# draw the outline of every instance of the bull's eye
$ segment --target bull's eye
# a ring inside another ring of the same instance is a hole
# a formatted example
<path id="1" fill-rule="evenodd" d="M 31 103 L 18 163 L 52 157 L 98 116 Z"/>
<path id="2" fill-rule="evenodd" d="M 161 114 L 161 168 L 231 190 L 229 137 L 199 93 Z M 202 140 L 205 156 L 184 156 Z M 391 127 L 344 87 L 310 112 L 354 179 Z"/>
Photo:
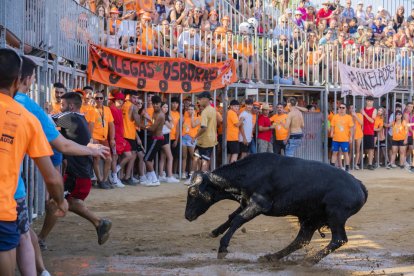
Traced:
<path id="1" fill-rule="evenodd" d="M 195 197 L 199 196 L 198 195 L 198 188 L 194 187 L 190 187 L 189 190 L 189 195 Z"/>

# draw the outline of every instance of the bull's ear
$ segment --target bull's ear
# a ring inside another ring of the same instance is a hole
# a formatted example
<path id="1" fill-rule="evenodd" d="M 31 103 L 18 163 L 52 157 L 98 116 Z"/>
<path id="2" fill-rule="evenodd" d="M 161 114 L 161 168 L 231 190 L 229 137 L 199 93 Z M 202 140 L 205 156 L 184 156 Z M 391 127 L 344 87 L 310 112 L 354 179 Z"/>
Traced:
<path id="1" fill-rule="evenodd" d="M 189 189 L 189 195 L 193 197 L 197 197 L 199 193 L 199 190 L 197 186 L 191 186 Z"/>

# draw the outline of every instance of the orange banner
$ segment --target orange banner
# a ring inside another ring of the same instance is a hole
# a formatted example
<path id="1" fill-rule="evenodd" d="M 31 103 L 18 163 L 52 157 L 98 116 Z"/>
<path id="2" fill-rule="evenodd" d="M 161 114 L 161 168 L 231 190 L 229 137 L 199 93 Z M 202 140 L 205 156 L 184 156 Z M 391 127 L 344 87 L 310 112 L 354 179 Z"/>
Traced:
<path id="1" fill-rule="evenodd" d="M 140 55 L 128 53 L 113 49 L 101 47 L 96 45 L 90 45 L 89 52 L 89 58 L 87 71 L 89 79 L 95 81 L 108 85 L 127 89 L 153 92 L 172 93 L 192 93 L 213 90 L 225 87 L 237 80 L 235 62 L 233 59 L 223 62 L 209 64 L 181 58 L 171 58 Z"/>

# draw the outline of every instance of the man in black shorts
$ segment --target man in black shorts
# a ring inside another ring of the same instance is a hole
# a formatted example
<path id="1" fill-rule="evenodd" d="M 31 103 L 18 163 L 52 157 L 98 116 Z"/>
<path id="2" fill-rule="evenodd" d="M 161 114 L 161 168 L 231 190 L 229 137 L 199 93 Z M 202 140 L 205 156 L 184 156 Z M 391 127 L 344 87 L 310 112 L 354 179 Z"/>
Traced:
<path id="1" fill-rule="evenodd" d="M 64 175 L 64 182 L 65 196 L 69 205 L 69 210 L 90 221 L 95 226 L 98 237 L 98 244 L 101 245 L 107 241 L 112 224 L 110 220 L 99 218 L 92 212 L 88 210 L 84 202 L 90 191 L 91 187 L 91 181 L 93 160 L 91 156 L 65 156 L 67 162 L 67 166 Z M 61 128 L 61 132 L 64 137 L 81 145 L 87 145 L 91 139 L 87 121 L 83 115 L 79 113 L 82 103 L 82 98 L 78 93 L 70 92 L 62 96 L 61 110 L 63 113 L 57 114 L 52 117 L 57 126 Z M 52 210 L 47 209 L 45 221 L 47 219 L 49 223 L 44 225 L 39 238 L 45 240 L 47 236 L 53 228 L 56 223 L 57 219 L 54 215 Z"/>
<path id="2" fill-rule="evenodd" d="M 147 170 L 147 174 L 146 176 L 149 183 L 145 186 L 159 186 L 160 183 L 155 173 L 154 168 L 154 161 L 156 154 L 162 149 L 164 137 L 162 131 L 165 121 L 165 116 L 163 112 L 161 112 L 161 98 L 158 96 L 152 96 L 151 100 L 154 111 L 152 119 L 153 123 L 147 129 L 149 133 L 147 145 L 147 151 L 144 157 L 145 162 Z"/>
<path id="3" fill-rule="evenodd" d="M 209 92 L 205 91 L 198 95 L 199 103 L 203 110 L 201 114 L 201 125 L 195 137 L 196 141 L 196 146 L 193 161 L 196 166 L 196 170 L 209 171 L 211 154 L 215 145 L 217 145 L 217 119 L 216 110 L 210 104 L 210 100 L 211 96 Z M 201 159 L 201 167 L 199 161 Z"/>

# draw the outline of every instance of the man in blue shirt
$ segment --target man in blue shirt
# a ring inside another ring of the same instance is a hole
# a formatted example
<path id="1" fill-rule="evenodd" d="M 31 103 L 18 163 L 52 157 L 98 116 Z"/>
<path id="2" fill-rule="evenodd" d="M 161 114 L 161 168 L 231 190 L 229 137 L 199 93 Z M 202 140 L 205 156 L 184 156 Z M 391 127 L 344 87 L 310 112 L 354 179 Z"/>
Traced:
<path id="1" fill-rule="evenodd" d="M 40 121 L 43 130 L 49 142 L 54 148 L 63 153 L 69 155 L 85 155 L 100 156 L 104 158 L 106 154 L 109 154 L 109 149 L 98 145 L 90 144 L 88 147 L 79 145 L 63 137 L 57 130 L 54 124 L 42 108 L 26 95 L 30 87 L 35 80 L 35 72 L 36 64 L 29 58 L 22 56 L 23 62 L 21 76 L 21 82 L 19 90 L 23 92 L 17 92 L 14 99 L 21 104 Z M 36 275 L 35 252 L 36 250 L 37 269 L 38 273 L 44 276 L 49 275 L 44 266 L 36 234 L 30 228 L 28 216 L 28 212 L 26 202 L 26 190 L 24 182 L 20 175 L 17 189 L 15 194 L 15 198 L 17 203 L 18 219 L 18 226 L 21 234 L 20 239 L 20 244 L 17 249 L 18 261 L 18 266 L 22 275 Z M 55 162 L 54 165 L 57 166 L 61 164 Z M 52 207 L 47 204 L 46 208 Z M 44 223 L 47 224 L 47 218 Z"/>

